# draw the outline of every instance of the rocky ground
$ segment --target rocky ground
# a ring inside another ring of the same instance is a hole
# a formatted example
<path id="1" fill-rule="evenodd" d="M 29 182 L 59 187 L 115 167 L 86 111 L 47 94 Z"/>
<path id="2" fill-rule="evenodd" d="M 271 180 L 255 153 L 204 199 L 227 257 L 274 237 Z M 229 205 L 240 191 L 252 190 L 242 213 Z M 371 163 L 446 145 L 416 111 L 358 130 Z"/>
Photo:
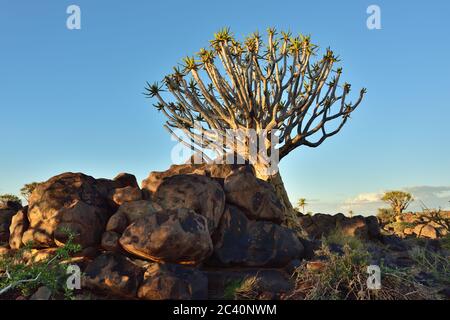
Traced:
<path id="1" fill-rule="evenodd" d="M 36 268 L 50 265 L 53 256 L 59 255 L 63 264 L 77 263 L 82 271 L 82 288 L 69 296 L 76 299 L 306 299 L 336 298 L 349 299 L 391 298 L 448 299 L 450 289 L 449 246 L 442 229 L 432 235 L 428 232 L 417 235 L 413 232 L 403 237 L 388 229 L 382 230 L 376 217 L 315 214 L 311 216 L 299 214 L 294 226 L 287 227 L 286 213 L 270 184 L 256 178 L 251 167 L 226 165 L 177 165 L 164 172 L 152 172 L 140 187 L 132 174 L 121 174 L 112 180 L 95 178 L 79 173 L 66 173 L 56 176 L 41 184 L 34 190 L 25 208 L 11 203 L 0 209 L 0 260 L 0 291 L 9 284 L 12 288 L 0 295 L 0 299 L 61 299 L 66 297 L 59 280 L 52 279 L 52 274 Z M 364 270 L 368 264 L 380 264 L 387 275 L 387 289 L 378 295 L 363 288 L 356 290 L 356 283 L 363 285 L 367 277 Z M 36 270 L 40 270 L 36 280 L 22 283 L 11 274 L 11 270 L 25 277 Z M 353 270 L 350 275 L 341 273 L 345 268 Z"/>

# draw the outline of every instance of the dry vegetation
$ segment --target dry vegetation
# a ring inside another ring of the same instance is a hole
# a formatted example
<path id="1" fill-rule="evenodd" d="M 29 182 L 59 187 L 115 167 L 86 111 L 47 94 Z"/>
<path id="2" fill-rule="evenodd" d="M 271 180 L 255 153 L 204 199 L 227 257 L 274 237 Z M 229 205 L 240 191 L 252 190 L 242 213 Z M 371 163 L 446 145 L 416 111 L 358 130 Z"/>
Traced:
<path id="1" fill-rule="evenodd" d="M 439 299 L 440 297 L 434 287 L 425 285 L 416 280 L 415 275 L 424 270 L 434 270 L 433 275 L 437 281 L 445 284 L 445 279 L 450 279 L 448 271 L 450 265 L 448 257 L 439 256 L 437 253 L 431 254 L 425 249 L 415 250 L 412 255 L 413 259 L 417 262 L 417 266 L 411 269 L 401 268 L 394 268 L 381 265 L 382 283 L 381 289 L 377 290 L 368 289 L 366 281 L 368 277 L 367 268 L 370 263 L 370 254 L 363 243 L 354 238 L 341 235 L 337 231 L 323 240 L 323 245 L 315 254 L 320 257 L 319 267 L 310 268 L 307 261 L 303 262 L 301 266 L 294 272 L 293 277 L 295 281 L 295 290 L 286 299 L 313 300 L 339 300 L 343 299 L 364 300 L 407 300 L 430 299 Z M 329 248 L 331 244 L 343 245 L 343 253 L 334 252 Z"/>

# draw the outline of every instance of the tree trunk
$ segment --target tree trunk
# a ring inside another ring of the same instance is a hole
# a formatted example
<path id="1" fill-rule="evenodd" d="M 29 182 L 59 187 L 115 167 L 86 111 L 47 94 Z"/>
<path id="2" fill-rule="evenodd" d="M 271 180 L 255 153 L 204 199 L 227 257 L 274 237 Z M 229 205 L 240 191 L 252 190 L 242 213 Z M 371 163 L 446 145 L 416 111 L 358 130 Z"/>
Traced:
<path id="1" fill-rule="evenodd" d="M 264 180 L 270 183 L 274 188 L 277 196 L 282 203 L 283 206 L 285 207 L 286 211 L 292 211 L 293 207 L 290 201 L 286 190 L 283 181 L 279 172 L 273 176 L 269 176 Z"/>
<path id="2" fill-rule="evenodd" d="M 258 178 L 268 182 L 274 187 L 275 192 L 277 196 L 284 208 L 285 214 L 285 218 L 283 224 L 290 228 L 294 229 L 298 231 L 300 228 L 298 223 L 297 214 L 292 205 L 290 201 L 282 179 L 279 170 L 276 174 L 269 176 L 260 173 L 265 171 L 259 170 L 255 167 L 256 171 L 256 175 Z"/>

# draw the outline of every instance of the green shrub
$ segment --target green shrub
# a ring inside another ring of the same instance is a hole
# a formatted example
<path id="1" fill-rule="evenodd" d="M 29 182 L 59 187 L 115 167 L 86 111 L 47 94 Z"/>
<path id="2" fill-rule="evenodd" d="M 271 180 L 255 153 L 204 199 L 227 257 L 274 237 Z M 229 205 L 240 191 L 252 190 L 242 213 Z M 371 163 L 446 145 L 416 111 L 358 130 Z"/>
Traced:
<path id="1" fill-rule="evenodd" d="M 233 280 L 235 281 L 232 281 L 225 287 L 223 297 L 224 300 L 233 300 L 236 298 L 235 293 L 236 295 L 236 291 L 241 285 L 242 281 L 238 280 Z"/>
<path id="2" fill-rule="evenodd" d="M 254 300 L 258 298 L 260 291 L 259 293 L 260 283 L 261 285 L 260 279 L 256 276 L 249 276 L 244 279 L 232 281 L 226 286 L 224 292 L 223 299 L 228 300 Z"/>
<path id="3" fill-rule="evenodd" d="M 13 254 L 0 257 L 0 296 L 12 291 L 17 292 L 27 297 L 40 286 L 46 286 L 52 291 L 53 295 L 63 295 L 67 298 L 71 298 L 71 291 L 67 289 L 66 284 L 67 277 L 66 270 L 67 265 L 64 262 L 68 260 L 72 254 L 80 250 L 82 248 L 73 242 L 74 235 L 68 232 L 68 240 L 64 246 L 57 249 L 54 255 L 42 261 L 27 261 L 26 254 L 31 252 L 32 244 L 30 243 L 18 250 Z"/>

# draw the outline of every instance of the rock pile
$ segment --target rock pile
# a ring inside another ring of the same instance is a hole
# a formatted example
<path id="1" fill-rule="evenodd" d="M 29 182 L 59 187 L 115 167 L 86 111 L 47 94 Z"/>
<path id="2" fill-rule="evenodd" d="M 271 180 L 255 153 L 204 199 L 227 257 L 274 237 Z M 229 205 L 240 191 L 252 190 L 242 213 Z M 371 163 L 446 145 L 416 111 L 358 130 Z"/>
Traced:
<path id="1" fill-rule="evenodd" d="M 17 249 L 29 242 L 33 243 L 34 253 L 47 252 L 63 245 L 67 240 L 67 229 L 77 234 L 75 241 L 80 244 L 85 254 L 83 268 L 83 285 L 90 290 L 101 292 L 108 296 L 136 299 L 203 299 L 221 296 L 229 283 L 250 274 L 257 275 L 264 285 L 261 293 L 274 297 L 290 288 L 288 277 L 283 268 L 303 257 L 304 248 L 293 231 L 281 225 L 285 217 L 285 212 L 271 185 L 256 178 L 250 166 L 216 165 L 186 165 L 173 166 L 165 172 L 152 172 L 139 189 L 135 176 L 128 174 L 121 174 L 112 180 L 95 178 L 79 173 L 65 173 L 54 177 L 39 185 L 32 194 L 27 208 L 4 208 L 0 218 L 0 235 L 4 241 L 9 241 L 9 249 Z"/>
<path id="2" fill-rule="evenodd" d="M 448 234 L 450 223 L 450 212 L 442 211 L 432 211 L 434 212 L 404 213 L 402 215 L 395 217 L 395 221 L 385 225 L 384 229 L 391 232 L 402 238 L 413 236 L 411 237 L 434 239 L 442 238 Z"/>
<path id="3" fill-rule="evenodd" d="M 313 215 L 299 215 L 298 220 L 306 236 L 311 239 L 319 239 L 330 234 L 338 228 L 344 235 L 348 236 L 357 237 L 364 240 L 378 240 L 381 236 L 379 224 L 377 218 L 374 216 L 363 217 L 363 216 L 346 217 L 344 214 L 340 213 L 333 215 L 322 214 L 318 213 Z"/>

